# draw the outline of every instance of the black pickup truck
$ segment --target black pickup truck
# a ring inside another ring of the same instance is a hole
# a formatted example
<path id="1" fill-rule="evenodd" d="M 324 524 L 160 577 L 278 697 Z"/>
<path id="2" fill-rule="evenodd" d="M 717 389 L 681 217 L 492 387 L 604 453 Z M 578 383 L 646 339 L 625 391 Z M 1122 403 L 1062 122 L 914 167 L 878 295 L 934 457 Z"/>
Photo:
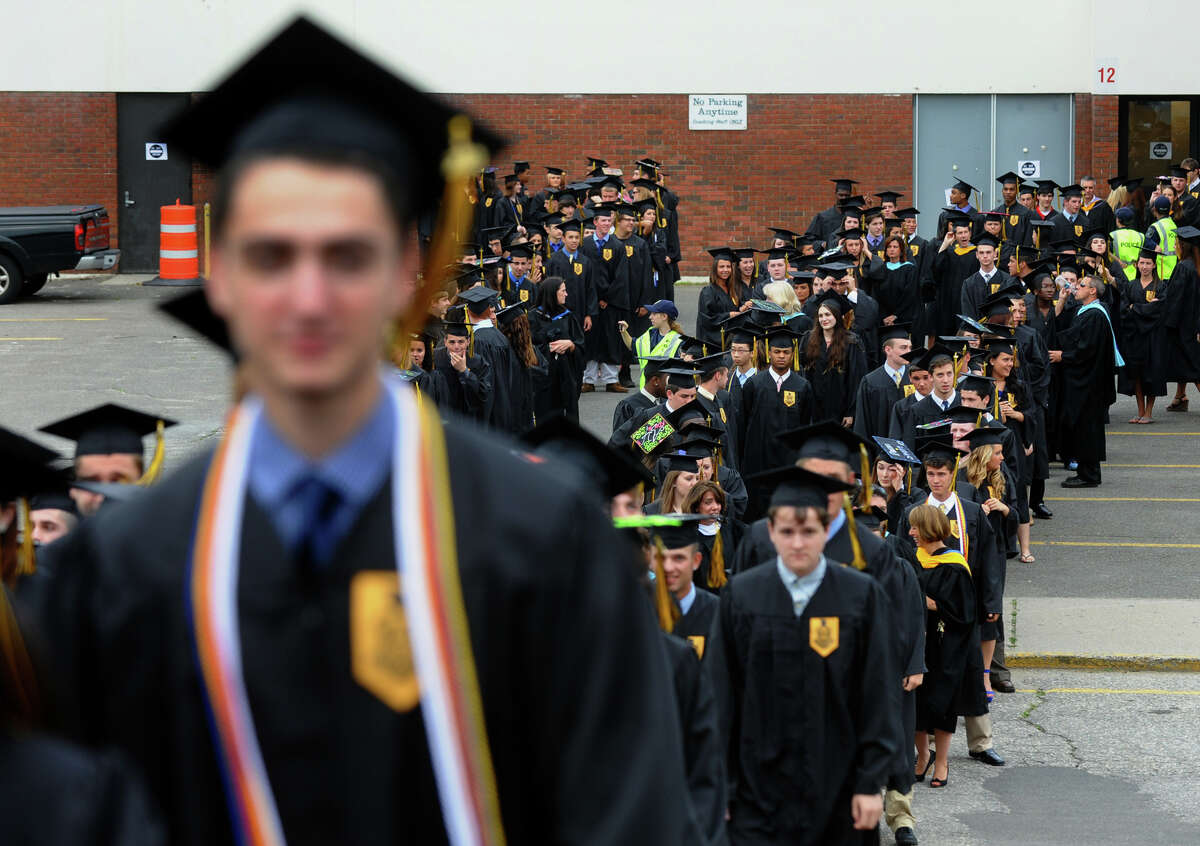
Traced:
<path id="1" fill-rule="evenodd" d="M 34 294 L 44 286 L 50 275 L 65 270 L 109 270 L 117 263 L 121 251 L 110 248 L 108 212 L 100 205 L 60 206 L 0 208 L 0 305 L 11 303 L 21 297 Z"/>

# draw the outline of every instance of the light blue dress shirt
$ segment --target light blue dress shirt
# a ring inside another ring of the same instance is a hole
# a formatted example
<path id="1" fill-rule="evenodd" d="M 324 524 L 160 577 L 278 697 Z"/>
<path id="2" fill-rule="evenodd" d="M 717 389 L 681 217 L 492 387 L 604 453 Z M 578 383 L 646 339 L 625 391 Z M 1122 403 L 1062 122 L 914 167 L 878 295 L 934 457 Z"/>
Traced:
<path id="1" fill-rule="evenodd" d="M 685 615 L 688 613 L 694 602 L 696 597 L 696 589 L 694 583 L 689 586 L 689 591 L 687 595 L 678 601 L 679 606 L 682 614 Z"/>
<path id="2" fill-rule="evenodd" d="M 305 505 L 297 490 L 310 477 L 315 477 L 339 494 L 339 501 L 330 518 L 328 535 L 336 542 L 347 534 L 364 508 L 376 495 L 390 474 L 392 447 L 399 427 L 390 395 L 385 390 L 364 425 L 343 444 L 321 459 L 313 461 L 294 449 L 278 432 L 264 413 L 258 419 L 252 438 L 248 483 L 255 500 L 270 516 L 277 532 L 288 551 L 295 551 L 304 533 Z"/>
<path id="3" fill-rule="evenodd" d="M 804 576 L 798 576 L 787 568 L 784 564 L 781 557 L 777 557 L 777 571 L 792 600 L 794 613 L 798 619 L 802 615 L 809 602 L 819 587 L 827 569 L 826 558 L 822 555 L 817 565 L 812 572 Z"/>

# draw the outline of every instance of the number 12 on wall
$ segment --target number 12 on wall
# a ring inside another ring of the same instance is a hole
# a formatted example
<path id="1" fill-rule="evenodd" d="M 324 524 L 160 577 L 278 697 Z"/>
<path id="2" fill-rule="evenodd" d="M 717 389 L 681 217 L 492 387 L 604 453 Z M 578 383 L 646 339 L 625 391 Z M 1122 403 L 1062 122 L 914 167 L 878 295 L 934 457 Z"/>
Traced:
<path id="1" fill-rule="evenodd" d="M 1097 63 L 1095 82 L 1096 84 L 1096 89 L 1103 91 L 1108 90 L 1113 90 L 1117 89 L 1119 65 L 1115 59 L 1100 59 Z"/>

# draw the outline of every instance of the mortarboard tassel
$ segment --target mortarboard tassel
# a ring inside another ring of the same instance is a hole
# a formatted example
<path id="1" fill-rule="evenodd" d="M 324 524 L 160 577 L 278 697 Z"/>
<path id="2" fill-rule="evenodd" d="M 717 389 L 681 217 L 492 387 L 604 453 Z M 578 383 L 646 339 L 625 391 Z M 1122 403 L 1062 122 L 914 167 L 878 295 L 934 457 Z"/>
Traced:
<path id="1" fill-rule="evenodd" d="M 955 493 L 958 482 L 958 478 L 961 460 L 961 453 L 956 456 L 954 468 L 952 476 L 952 486 L 951 493 Z"/>
<path id="2" fill-rule="evenodd" d="M 724 561 L 722 533 L 719 529 L 715 536 L 711 554 L 709 572 L 707 581 L 710 588 L 722 588 L 728 581 Z"/>
<path id="3" fill-rule="evenodd" d="M 960 374 L 960 369 L 961 365 L 959 353 L 953 353 L 953 359 L 954 367 L 953 372 L 956 384 Z"/>
<path id="4" fill-rule="evenodd" d="M 871 490 L 873 486 L 873 481 L 871 471 L 870 459 L 865 446 L 859 443 L 860 459 L 860 475 L 862 483 L 859 500 L 861 507 L 870 509 Z"/>
<path id="5" fill-rule="evenodd" d="M 6 592 L 0 588 L 0 661 L 4 666 L 0 673 L 5 675 L 6 707 L 13 722 L 22 727 L 32 727 L 37 723 L 40 710 L 40 699 L 33 665 L 28 653 L 15 615 Z"/>
<path id="6" fill-rule="evenodd" d="M 655 602 L 657 618 L 661 629 L 670 633 L 682 615 L 677 605 L 671 596 L 667 587 L 663 566 L 666 550 L 660 537 L 655 537 L 652 555 L 654 564 L 655 582 Z"/>
<path id="7" fill-rule="evenodd" d="M 154 484 L 161 475 L 165 458 L 164 425 L 163 420 L 158 420 L 155 435 L 155 446 L 151 461 L 141 478 L 135 483 L 140 486 L 148 486 Z"/>
<path id="8" fill-rule="evenodd" d="M 36 556 L 33 538 L 34 529 L 29 500 L 23 497 L 17 500 L 22 536 L 15 575 L 20 576 L 32 575 L 36 570 Z"/>
<path id="9" fill-rule="evenodd" d="M 913 473 L 911 464 L 909 465 L 906 472 L 906 493 L 911 494 L 912 486 L 912 475 Z"/>
<path id="10" fill-rule="evenodd" d="M 798 339 L 794 339 L 792 344 L 793 350 L 793 355 L 792 370 L 799 373 L 800 367 L 798 345 Z"/>
<path id="11" fill-rule="evenodd" d="M 863 555 L 861 545 L 857 536 L 856 523 L 853 514 L 853 507 L 848 493 L 843 493 L 843 508 L 846 514 L 847 522 L 847 529 L 851 542 L 853 553 L 853 560 L 850 564 L 857 570 L 862 571 L 866 569 L 867 563 Z"/>

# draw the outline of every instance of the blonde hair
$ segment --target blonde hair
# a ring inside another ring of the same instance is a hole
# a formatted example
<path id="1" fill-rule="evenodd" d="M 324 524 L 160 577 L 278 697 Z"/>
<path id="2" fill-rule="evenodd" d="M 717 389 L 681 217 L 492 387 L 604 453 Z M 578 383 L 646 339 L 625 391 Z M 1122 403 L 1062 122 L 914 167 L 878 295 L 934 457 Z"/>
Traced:
<path id="1" fill-rule="evenodd" d="M 1125 186 L 1121 185 L 1109 193 L 1106 202 L 1114 212 L 1128 203 L 1129 199 L 1129 193 Z"/>
<path id="2" fill-rule="evenodd" d="M 998 469 L 989 472 L 987 466 L 993 457 L 995 448 L 993 444 L 985 444 L 972 450 L 968 457 L 966 464 L 966 471 L 967 481 L 977 489 L 983 490 L 984 485 L 989 485 L 995 498 L 1002 499 L 1005 493 L 1006 485 L 1003 473 Z"/>
<path id="3" fill-rule="evenodd" d="M 926 504 L 915 506 L 908 514 L 909 524 L 916 529 L 920 539 L 924 542 L 944 541 L 951 533 L 951 527 L 948 517 L 939 508 Z"/>
<path id="4" fill-rule="evenodd" d="M 784 309 L 787 314 L 799 313 L 801 309 L 799 301 L 790 282 L 781 280 L 771 282 L 765 285 L 763 289 L 764 297 Z"/>

